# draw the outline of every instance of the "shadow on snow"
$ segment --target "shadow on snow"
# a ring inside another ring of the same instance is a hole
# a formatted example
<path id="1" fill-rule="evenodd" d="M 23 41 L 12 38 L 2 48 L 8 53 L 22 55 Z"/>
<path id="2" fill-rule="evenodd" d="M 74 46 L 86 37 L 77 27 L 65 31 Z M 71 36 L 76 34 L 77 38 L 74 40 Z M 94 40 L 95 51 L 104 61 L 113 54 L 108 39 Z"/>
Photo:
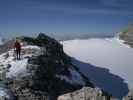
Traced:
<path id="1" fill-rule="evenodd" d="M 111 73 L 110 72 L 108 69 L 99 67 L 86 63 L 80 61 L 74 58 L 72 58 L 73 64 L 77 66 L 82 73 L 91 80 L 91 81 L 95 86 L 100 88 L 106 91 L 111 94 L 112 94 L 113 97 L 121 98 L 127 94 L 129 90 L 128 87 L 127 83 L 126 83 L 123 81 L 125 80 L 120 77 Z"/>

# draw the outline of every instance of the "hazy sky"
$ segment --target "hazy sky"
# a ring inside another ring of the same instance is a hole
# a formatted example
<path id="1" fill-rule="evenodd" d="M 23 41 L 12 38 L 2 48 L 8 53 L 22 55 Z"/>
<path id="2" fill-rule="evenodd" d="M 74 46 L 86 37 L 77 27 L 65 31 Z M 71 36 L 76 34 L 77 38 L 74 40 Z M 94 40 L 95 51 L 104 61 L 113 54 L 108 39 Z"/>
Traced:
<path id="1" fill-rule="evenodd" d="M 98 33 L 102 34 L 102 32 L 106 33 L 107 32 L 111 33 L 113 32 L 117 32 L 121 30 L 128 25 L 128 24 L 133 22 L 133 0 L 0 0 L 0 35 L 6 35 L 21 34 L 26 33 L 24 34 L 31 33 L 46 32 L 67 33 Z"/>

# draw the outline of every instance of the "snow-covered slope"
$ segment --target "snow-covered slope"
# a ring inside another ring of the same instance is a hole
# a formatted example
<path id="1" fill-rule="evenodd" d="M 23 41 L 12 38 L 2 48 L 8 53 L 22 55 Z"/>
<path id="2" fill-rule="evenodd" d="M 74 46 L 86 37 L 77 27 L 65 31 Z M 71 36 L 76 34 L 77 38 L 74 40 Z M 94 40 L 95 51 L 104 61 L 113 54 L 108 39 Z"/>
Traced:
<path id="1" fill-rule="evenodd" d="M 72 57 L 73 57 L 78 60 L 78 62 L 74 60 L 74 63 L 79 66 L 80 70 L 87 76 L 88 76 L 95 85 L 101 88 L 102 88 L 110 93 L 111 93 L 116 96 L 121 96 L 126 94 L 128 90 L 127 90 L 128 88 L 124 82 L 127 82 L 129 87 L 129 88 L 133 88 L 133 78 L 131 77 L 133 74 L 133 69 L 132 64 L 133 66 L 133 61 L 130 59 L 133 59 L 133 49 L 122 43 L 124 42 L 122 41 L 117 38 L 104 39 L 100 39 L 96 38 L 98 39 L 79 40 L 74 40 L 66 41 L 62 42 L 64 49 L 65 52 Z M 112 75 L 117 75 L 124 79 L 124 80 L 121 79 L 117 77 L 117 78 Z M 107 76 L 108 74 L 106 73 L 110 73 L 107 71 L 109 71 L 113 74 L 108 77 Z M 97 68 L 95 67 L 90 66 L 89 64 L 91 64 L 94 66 L 98 66 Z M 105 68 L 110 70 L 104 70 L 99 68 Z M 120 92 L 123 91 L 123 93 Z M 125 94 L 124 92 L 125 89 Z M 101 70 L 101 74 L 100 72 Z M 108 87 L 107 85 L 108 83 Z"/>
<path id="2" fill-rule="evenodd" d="M 24 46 L 22 49 L 23 54 L 21 56 L 21 60 L 16 60 L 14 54 L 14 50 L 12 49 L 9 51 L 0 55 L 0 78 L 1 80 L 5 80 L 7 78 L 17 78 L 28 75 L 32 74 L 28 71 L 27 67 L 28 61 L 28 57 L 31 57 L 35 55 L 35 54 L 39 54 L 40 52 L 40 48 L 38 46 L 34 46 L 28 45 L 29 46 Z M 0 100 L 3 100 L 2 97 L 9 98 L 10 96 L 7 88 L 4 87 L 0 85 L 0 98 L 1 98 Z"/>
<path id="3" fill-rule="evenodd" d="M 3 100 L 2 96 L 3 97 L 5 97 L 9 99 L 10 97 L 8 93 L 8 90 L 5 88 L 0 87 L 0 100 Z"/>
<path id="4" fill-rule="evenodd" d="M 11 50 L 7 52 L 0 55 L 0 63 L 1 73 L 6 74 L 6 78 L 7 77 L 9 78 L 22 76 L 28 74 L 27 68 L 26 67 L 28 63 L 28 57 L 30 57 L 34 55 L 36 53 L 38 53 L 39 55 L 40 50 L 39 52 L 40 48 L 36 46 L 26 46 L 22 48 L 23 52 L 24 52 L 21 57 L 21 60 L 15 60 L 14 54 L 14 50 Z M 37 51 L 32 53 L 33 50 Z M 6 73 L 3 71 L 7 71 Z"/>

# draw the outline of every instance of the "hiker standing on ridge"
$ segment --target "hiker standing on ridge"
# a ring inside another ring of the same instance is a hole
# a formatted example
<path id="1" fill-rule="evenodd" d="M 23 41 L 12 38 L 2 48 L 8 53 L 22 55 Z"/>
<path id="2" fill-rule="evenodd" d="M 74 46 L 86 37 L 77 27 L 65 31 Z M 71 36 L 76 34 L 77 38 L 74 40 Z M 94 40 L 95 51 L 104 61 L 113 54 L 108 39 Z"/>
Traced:
<path id="1" fill-rule="evenodd" d="M 19 41 L 17 39 L 14 44 L 15 54 L 17 60 L 20 60 L 21 50 L 21 45 Z"/>

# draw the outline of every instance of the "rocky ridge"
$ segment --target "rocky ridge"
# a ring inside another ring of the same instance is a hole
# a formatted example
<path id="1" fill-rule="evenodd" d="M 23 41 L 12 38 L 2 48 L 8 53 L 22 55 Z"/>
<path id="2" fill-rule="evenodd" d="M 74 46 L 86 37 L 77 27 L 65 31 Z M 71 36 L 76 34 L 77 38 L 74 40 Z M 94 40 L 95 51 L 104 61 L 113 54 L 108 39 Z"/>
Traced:
<path id="1" fill-rule="evenodd" d="M 102 90 L 98 88 L 84 87 L 82 89 L 69 93 L 61 95 L 62 96 L 59 96 L 57 100 L 119 100 L 121 99 L 110 97 L 108 97 L 108 96 L 104 94 Z M 131 89 L 127 95 L 122 98 L 122 100 L 133 100 L 133 92 Z"/>
<path id="2" fill-rule="evenodd" d="M 0 69 L 1 75 L 1 80 L 0 82 L 4 84 L 5 86 L 5 92 L 7 88 L 8 89 L 11 95 L 8 94 L 8 97 L 3 96 L 3 97 L 9 99 L 7 98 L 12 97 L 11 100 L 56 100 L 56 99 L 59 95 L 74 91 L 75 90 L 82 88 L 84 86 L 94 87 L 92 83 L 82 74 L 76 69 L 71 62 L 71 58 L 64 53 L 62 45 L 55 40 L 43 34 L 38 34 L 40 35 L 36 38 L 24 37 L 20 37 L 16 38 L 18 39 L 23 43 L 22 54 L 21 60 L 18 61 L 14 59 L 14 55 L 12 47 L 14 40 L 11 40 L 4 44 L 0 47 L 0 65 L 1 71 Z"/>
<path id="3" fill-rule="evenodd" d="M 133 46 L 133 25 L 129 25 L 127 29 L 119 34 L 120 39 L 124 40 L 124 43 L 130 45 L 132 48 Z"/>
<path id="4" fill-rule="evenodd" d="M 111 96 L 111 98 L 104 95 L 103 91 L 102 90 L 98 88 L 84 87 L 83 88 L 74 92 L 65 94 L 61 96 L 58 97 L 58 100 L 117 100 L 119 99 L 112 98 Z"/>

